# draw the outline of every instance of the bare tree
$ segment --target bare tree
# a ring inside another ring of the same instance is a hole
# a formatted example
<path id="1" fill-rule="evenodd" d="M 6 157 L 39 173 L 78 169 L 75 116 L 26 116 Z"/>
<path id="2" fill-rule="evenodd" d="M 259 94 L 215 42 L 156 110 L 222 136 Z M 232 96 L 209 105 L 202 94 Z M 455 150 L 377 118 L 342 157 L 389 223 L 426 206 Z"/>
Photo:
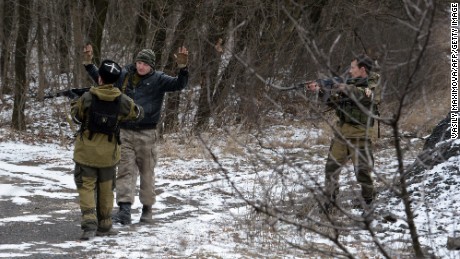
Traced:
<path id="1" fill-rule="evenodd" d="M 0 58 L 1 74 L 2 83 L 1 94 L 6 94 L 12 92 L 12 88 L 9 84 L 10 82 L 7 71 L 9 70 L 10 66 L 10 55 L 12 43 L 14 26 L 13 27 L 16 7 L 15 1 L 10 0 L 1 1 L 3 5 L 2 12 L 3 10 L 2 21 L 1 56 Z"/>
<path id="2" fill-rule="evenodd" d="M 72 25 L 71 23 L 71 19 L 58 19 L 58 23 L 56 27 L 57 33 L 57 42 L 56 42 L 59 53 L 59 65 L 60 73 L 70 73 L 70 65 L 71 61 L 68 57 L 70 56 L 70 48 L 73 46 L 70 43 L 72 38 L 71 29 Z M 71 2 L 67 1 L 60 2 L 60 7 L 57 11 L 57 15 L 63 17 L 70 17 L 70 12 Z"/>
<path id="3" fill-rule="evenodd" d="M 170 74 L 175 73 L 176 69 L 174 59 L 171 54 L 175 53 L 179 47 L 187 45 L 188 39 L 190 32 L 188 29 L 194 20 L 194 16 L 196 12 L 196 3 L 188 2 L 190 3 L 176 6 L 171 13 L 169 25 L 173 27 L 169 29 L 169 36 L 167 33 L 163 54 L 163 64 L 167 64 L 165 68 Z M 173 132 L 178 130 L 178 118 L 181 92 L 167 93 L 166 103 L 163 120 L 164 122 L 164 132 Z"/>
<path id="4" fill-rule="evenodd" d="M 82 12 L 82 10 L 86 10 L 85 7 L 81 1 L 70 1 L 70 15 L 72 27 L 71 39 L 72 45 L 73 50 L 70 51 L 71 54 L 69 58 L 71 64 L 74 64 L 72 71 L 73 71 L 73 80 L 70 84 L 74 86 L 85 85 L 90 85 L 94 82 L 92 82 L 81 64 L 83 63 L 82 56 L 82 51 L 88 39 L 85 38 L 86 32 L 87 27 L 84 27 L 86 17 L 85 15 L 86 11 Z M 70 57 L 75 57 L 73 59 Z"/>
<path id="5" fill-rule="evenodd" d="M 26 0 L 22 0 L 18 2 L 18 34 L 16 39 L 15 60 L 15 93 L 12 123 L 13 128 L 17 130 L 25 130 L 25 114 L 24 114 L 26 98 L 26 92 L 28 88 L 27 71 L 27 59 L 26 61 L 28 47 L 29 31 L 31 22 L 30 19 L 30 6 L 31 2 Z"/>
<path id="6" fill-rule="evenodd" d="M 140 13 L 137 18 L 135 29 L 135 39 L 136 53 L 143 48 L 147 48 L 148 44 L 147 43 L 148 38 L 149 22 L 151 22 L 151 18 L 152 14 L 157 14 L 156 16 L 157 20 L 161 20 L 162 14 L 153 11 L 160 11 L 154 8 L 154 3 L 151 1 L 143 1 L 140 9 Z M 158 53 L 155 54 L 158 56 Z M 157 1 L 157 5 L 159 5 L 158 3 Z"/>
<path id="7" fill-rule="evenodd" d="M 196 118 L 195 130 L 199 131 L 208 126 L 210 117 L 215 114 L 215 104 L 220 93 L 219 89 L 223 87 L 221 79 L 219 81 L 220 71 L 219 73 L 223 53 L 215 49 L 214 46 L 218 41 L 223 39 L 225 34 L 224 27 L 225 29 L 232 18 L 233 10 L 233 6 L 226 6 L 222 3 L 218 1 L 205 1 L 197 11 L 204 14 L 198 21 L 196 28 L 202 28 L 197 31 L 199 39 L 198 45 L 200 54 L 198 57 L 196 71 L 199 82 L 201 88 L 198 103 Z"/>
<path id="8" fill-rule="evenodd" d="M 94 52 L 94 60 L 96 64 L 99 64 L 101 60 L 101 51 L 103 35 L 105 23 L 107 15 L 108 4 L 108 0 L 90 0 L 91 11 L 93 12 L 93 16 L 90 22 L 89 30 L 88 35 L 88 41 L 92 43 Z"/>
<path id="9" fill-rule="evenodd" d="M 44 24 L 45 24 L 43 15 L 45 11 L 45 7 L 39 2 L 37 4 L 37 29 L 36 33 L 37 45 L 37 55 L 38 63 L 37 61 L 38 77 L 38 87 L 36 96 L 39 100 L 43 100 L 44 94 L 45 89 L 47 89 L 48 83 L 45 74 L 45 59 L 44 55 L 45 51 L 45 43 Z"/>

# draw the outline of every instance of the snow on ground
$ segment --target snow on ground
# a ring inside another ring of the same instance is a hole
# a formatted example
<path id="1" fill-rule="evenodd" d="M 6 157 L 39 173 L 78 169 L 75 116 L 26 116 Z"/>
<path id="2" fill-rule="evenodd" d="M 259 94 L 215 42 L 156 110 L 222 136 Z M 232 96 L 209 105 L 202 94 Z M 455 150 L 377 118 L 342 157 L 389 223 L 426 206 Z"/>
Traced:
<path id="1" fill-rule="evenodd" d="M 26 257 L 35 258 L 178 258 L 311 258 L 308 254 L 290 248 L 276 235 L 270 232 L 263 233 L 264 221 L 253 214 L 230 186 L 230 181 L 248 198 L 261 198 L 261 191 L 272 197 L 285 197 L 287 191 L 294 193 L 302 188 L 300 182 L 313 185 L 322 185 L 324 162 L 328 147 L 324 140 L 324 131 L 309 128 L 300 122 L 292 125 L 274 125 L 257 134 L 246 137 L 239 136 L 242 142 L 257 138 L 261 146 L 254 146 L 250 149 L 238 148 L 236 144 L 205 134 L 201 135 L 204 142 L 209 143 L 209 149 L 218 155 L 220 165 L 216 164 L 204 150 L 197 151 L 189 145 L 180 144 L 177 138 L 168 136 L 163 148 L 168 149 L 168 154 L 161 157 L 156 169 L 157 202 L 154 207 L 155 221 L 153 225 L 138 225 L 141 207 L 137 195 L 133 212 L 134 226 L 115 226 L 121 233 L 115 237 L 99 237 L 87 242 L 80 241 L 78 197 L 73 180 L 72 144 L 64 144 L 60 134 L 56 133 L 54 141 L 41 141 L 25 138 L 21 141 L 14 141 L 7 129 L 0 130 L 0 258 Z M 446 250 L 447 236 L 458 236 L 459 220 L 460 175 L 458 163 L 459 157 L 452 158 L 427 172 L 425 180 L 410 186 L 415 202 L 416 221 L 422 244 L 432 248 L 432 252 L 442 258 L 460 258 L 460 252 Z M 377 219 L 372 223 L 380 242 L 390 250 L 410 250 L 410 238 L 401 201 L 386 191 L 383 180 L 391 182 L 397 174 L 393 150 L 389 141 L 376 150 L 376 173 L 379 179 L 375 184 L 382 190 L 377 205 L 377 213 L 389 211 L 398 218 L 394 224 Z M 340 238 L 356 256 L 378 254 L 374 245 L 367 245 L 371 239 L 366 231 L 354 230 Z M 291 241 L 308 241 L 320 246 L 332 246 L 331 242 L 316 234 L 306 233 L 300 236 L 296 233 L 288 234 L 284 237 Z M 411 143 L 406 150 L 406 166 L 411 164 L 422 143 Z M 344 172 L 341 179 L 343 190 L 352 189 L 353 175 L 349 172 Z M 42 130 L 30 129 L 32 134 L 39 135 L 48 130 L 46 125 L 35 125 Z M 281 233 L 290 229 L 277 222 Z M 63 123 L 57 123 L 61 129 L 70 131 Z M 282 175 L 285 181 L 282 186 L 278 181 Z M 290 163 L 285 162 L 284 157 L 290 157 Z M 215 135 L 227 133 L 222 130 Z"/>
<path id="2" fill-rule="evenodd" d="M 190 256 L 201 251 L 218 256 L 230 256 L 235 249 L 234 245 L 220 228 L 227 221 L 232 220 L 230 213 L 226 212 L 225 200 L 220 196 L 216 195 L 215 191 L 222 183 L 221 179 L 217 178 L 212 174 L 201 177 L 192 171 L 197 168 L 212 168 L 212 164 L 200 160 L 182 161 L 169 161 L 165 159 L 159 163 L 156 171 L 157 177 L 157 188 L 163 191 L 158 197 L 155 207 L 155 220 L 159 222 L 153 226 L 146 226 L 140 225 L 134 229 L 116 226 L 122 232 L 116 239 L 110 238 L 120 244 L 127 244 L 127 246 L 121 245 L 115 250 L 111 244 L 103 244 L 107 238 L 96 238 L 92 241 L 85 243 L 78 241 L 78 236 L 74 237 L 76 241 L 68 240 L 61 243 L 50 244 L 49 250 L 40 252 L 64 254 L 66 250 L 77 247 L 85 251 L 97 250 L 101 254 L 101 258 L 105 258 L 109 255 L 114 258 L 137 257 L 151 258 L 156 255 L 173 255 Z M 77 195 L 71 172 L 73 167 L 72 156 L 72 151 L 53 144 L 33 146 L 15 142 L 2 142 L 0 146 L 0 179 L 7 179 L 6 183 L 1 183 L 0 196 L 0 202 L 9 200 L 19 205 L 30 202 L 31 197 L 39 195 L 49 199 L 64 199 L 69 203 L 73 203 L 72 211 L 78 213 Z M 29 254 L 37 254 L 33 243 L 7 244 L 1 241 L 0 250 L 0 257 L 7 257 L 23 256 Z M 33 222 L 37 224 L 45 224 L 50 216 L 30 213 L 30 215 L 19 215 L 11 217 L 1 217 L 0 226 L 4 226 L 12 222 Z M 79 221 L 71 223 L 68 228 L 78 228 Z M 138 223 L 139 211 L 134 215 L 134 223 Z M 136 197 L 135 210 L 140 209 L 140 204 Z M 64 218 L 67 211 L 61 211 Z M 23 252 L 9 252 L 15 250 Z M 40 161 L 46 162 L 41 165 Z"/>

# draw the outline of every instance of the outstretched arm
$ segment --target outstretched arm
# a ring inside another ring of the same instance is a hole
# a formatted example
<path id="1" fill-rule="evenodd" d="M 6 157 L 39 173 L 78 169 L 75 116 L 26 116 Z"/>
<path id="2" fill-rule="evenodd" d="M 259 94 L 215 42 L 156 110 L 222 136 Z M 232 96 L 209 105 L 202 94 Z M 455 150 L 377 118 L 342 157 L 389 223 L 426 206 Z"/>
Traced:
<path id="1" fill-rule="evenodd" d="M 92 79 L 97 85 L 98 82 L 98 78 L 99 76 L 97 67 L 92 63 L 93 55 L 93 50 L 92 45 L 88 43 L 84 48 L 83 51 L 83 64 L 87 72 Z"/>
<path id="2" fill-rule="evenodd" d="M 188 82 L 188 50 L 184 47 L 180 47 L 175 55 L 177 66 L 180 69 L 177 77 L 172 77 L 161 73 L 159 79 L 159 86 L 162 91 L 166 92 L 179 91 L 183 89 L 187 86 Z"/>

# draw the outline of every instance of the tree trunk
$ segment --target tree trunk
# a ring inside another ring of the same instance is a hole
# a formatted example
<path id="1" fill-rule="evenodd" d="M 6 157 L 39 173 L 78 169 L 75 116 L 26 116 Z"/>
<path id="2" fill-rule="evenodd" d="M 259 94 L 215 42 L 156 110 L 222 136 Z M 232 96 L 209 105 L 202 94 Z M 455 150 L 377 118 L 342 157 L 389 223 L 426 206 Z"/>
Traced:
<path id="1" fill-rule="evenodd" d="M 89 40 L 93 46 L 94 60 L 95 64 L 99 64 L 101 60 L 101 49 L 103 33 L 105 23 L 107 14 L 108 4 L 108 0 L 91 0 L 91 6 L 94 11 L 94 18 L 92 23 L 89 29 Z"/>
<path id="2" fill-rule="evenodd" d="M 202 53 L 200 62 L 201 66 L 199 72 L 201 88 L 198 103 L 198 107 L 196 117 L 196 122 L 194 126 L 194 131 L 199 131 L 207 127 L 215 105 L 215 100 L 219 98 L 218 94 L 214 93 L 214 88 L 219 79 L 219 67 L 221 64 L 221 52 L 216 51 L 213 44 L 215 44 L 219 39 L 223 39 L 226 32 L 223 30 L 229 23 L 233 15 L 233 9 L 230 7 L 226 8 L 215 8 L 220 12 L 216 14 L 210 14 L 210 22 L 206 23 L 208 30 L 206 36 L 207 37 L 200 50 L 200 53 Z M 218 86 L 217 87 L 222 88 L 222 86 Z"/>
<path id="3" fill-rule="evenodd" d="M 15 6 L 15 1 L 11 0 L 4 0 L 3 3 L 2 34 L 1 47 L 1 55 L 0 60 L 2 85 L 1 86 L 1 94 L 10 94 L 12 91 L 12 87 L 10 86 L 10 82 L 7 71 L 9 70 L 10 60 L 11 42 L 13 29 L 13 25 L 15 10 L 16 4 Z"/>
<path id="4" fill-rule="evenodd" d="M 148 25 L 149 21 L 152 14 L 153 8 L 152 1 L 143 1 L 141 9 L 135 27 L 135 47 L 136 55 L 141 49 L 148 48 L 147 45 Z"/>
<path id="5" fill-rule="evenodd" d="M 175 53 L 177 48 L 184 45 L 185 37 L 184 32 L 190 27 L 195 11 L 193 2 L 189 2 L 193 4 L 187 4 L 185 7 L 177 8 L 172 11 L 171 24 L 173 28 L 171 28 L 172 35 L 167 35 L 165 43 L 165 49 L 162 62 L 170 65 L 166 65 L 165 69 L 169 71 L 174 71 L 176 66 L 174 59 L 169 58 L 171 53 Z M 178 122 L 178 118 L 180 102 L 180 92 L 167 93 L 167 96 L 163 121 L 164 125 L 163 132 L 167 133 L 176 131 L 179 125 Z M 177 37 L 173 36 L 177 34 Z M 173 38 L 175 39 L 173 43 Z"/>
<path id="6" fill-rule="evenodd" d="M 59 67 L 60 73 L 70 73 L 70 62 L 69 58 L 70 54 L 69 50 L 70 46 L 68 44 L 71 37 L 71 28 L 70 9 L 70 1 L 64 1 L 62 4 L 62 8 L 60 11 L 60 16 L 65 17 L 69 17 L 65 19 L 58 19 L 60 25 L 58 29 L 58 38 L 59 62 Z"/>
<path id="7" fill-rule="evenodd" d="M 44 61 L 44 45 L 43 16 L 45 9 L 45 8 L 42 4 L 44 3 L 39 3 L 37 10 L 38 10 L 37 15 L 37 53 L 38 63 L 37 61 L 38 69 L 38 88 L 37 97 L 39 100 L 43 100 L 44 94 L 44 90 L 45 90 L 47 86 L 47 82 L 45 74 Z"/>
<path id="8" fill-rule="evenodd" d="M 25 130 L 25 113 L 24 115 L 26 97 L 27 83 L 26 69 L 27 65 L 26 59 L 27 55 L 27 46 L 29 30 L 31 22 L 30 19 L 30 5 L 31 1 L 27 0 L 21 0 L 17 3 L 19 7 L 18 12 L 18 34 L 16 39 L 15 62 L 15 93 L 12 123 L 13 128 L 20 131 Z"/>
<path id="9" fill-rule="evenodd" d="M 87 28 L 83 28 L 84 20 L 81 10 L 85 9 L 85 5 L 79 1 L 70 1 L 70 9 L 72 24 L 73 24 L 72 31 L 74 46 L 74 52 L 75 60 L 73 60 L 74 65 L 73 72 L 74 70 L 74 75 L 72 79 L 72 85 L 77 86 L 88 86 L 94 84 L 93 80 L 89 77 L 87 72 L 82 64 L 83 60 L 83 49 L 85 44 L 84 33 Z"/>

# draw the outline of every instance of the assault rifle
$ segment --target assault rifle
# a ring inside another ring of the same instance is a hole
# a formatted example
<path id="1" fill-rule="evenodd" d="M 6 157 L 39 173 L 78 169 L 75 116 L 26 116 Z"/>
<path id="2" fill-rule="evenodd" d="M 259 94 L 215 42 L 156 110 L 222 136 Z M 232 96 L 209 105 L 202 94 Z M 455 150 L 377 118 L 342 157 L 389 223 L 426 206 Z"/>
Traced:
<path id="1" fill-rule="evenodd" d="M 77 88 L 61 91 L 59 91 L 55 93 L 51 93 L 44 96 L 45 99 L 53 98 L 58 97 L 64 96 L 70 98 L 68 99 L 73 99 L 81 96 L 91 88 L 92 87 L 87 87 L 85 88 Z"/>
<path id="2" fill-rule="evenodd" d="M 311 81 L 305 83 L 307 90 L 315 91 L 314 87 L 319 87 L 318 97 L 319 96 L 322 102 L 327 104 L 331 96 L 336 90 L 336 85 L 341 83 L 352 84 L 366 87 L 368 86 L 368 82 L 367 78 L 349 78 L 345 79 L 340 77 L 333 77 L 331 78 L 323 79 L 319 79 Z"/>
<path id="3" fill-rule="evenodd" d="M 350 78 L 344 79 L 340 77 L 335 77 L 331 78 L 325 79 L 320 79 L 313 81 L 306 82 L 307 90 L 315 91 L 323 104 L 333 107 L 337 104 L 330 100 L 331 94 L 336 94 L 336 85 L 341 83 L 352 84 L 362 87 L 368 87 L 368 78 Z M 380 120 L 377 121 L 378 125 L 377 134 L 378 138 L 380 138 Z M 380 115 L 377 106 L 375 106 L 374 112 L 378 115 Z M 350 100 L 347 96 L 346 100 Z M 317 87 L 319 87 L 319 92 L 317 88 Z"/>
<path id="4" fill-rule="evenodd" d="M 367 83 L 367 78 L 347 78 L 345 79 L 341 77 L 331 77 L 333 78 L 319 79 L 313 80 L 296 83 L 294 85 L 287 87 L 279 87 L 280 90 L 285 91 L 290 90 L 303 89 L 307 88 L 308 91 L 308 86 L 313 83 L 317 83 L 318 85 L 321 89 L 330 90 L 334 89 L 334 85 L 342 83 L 359 85 L 362 86 L 367 86 L 368 82 Z"/>

